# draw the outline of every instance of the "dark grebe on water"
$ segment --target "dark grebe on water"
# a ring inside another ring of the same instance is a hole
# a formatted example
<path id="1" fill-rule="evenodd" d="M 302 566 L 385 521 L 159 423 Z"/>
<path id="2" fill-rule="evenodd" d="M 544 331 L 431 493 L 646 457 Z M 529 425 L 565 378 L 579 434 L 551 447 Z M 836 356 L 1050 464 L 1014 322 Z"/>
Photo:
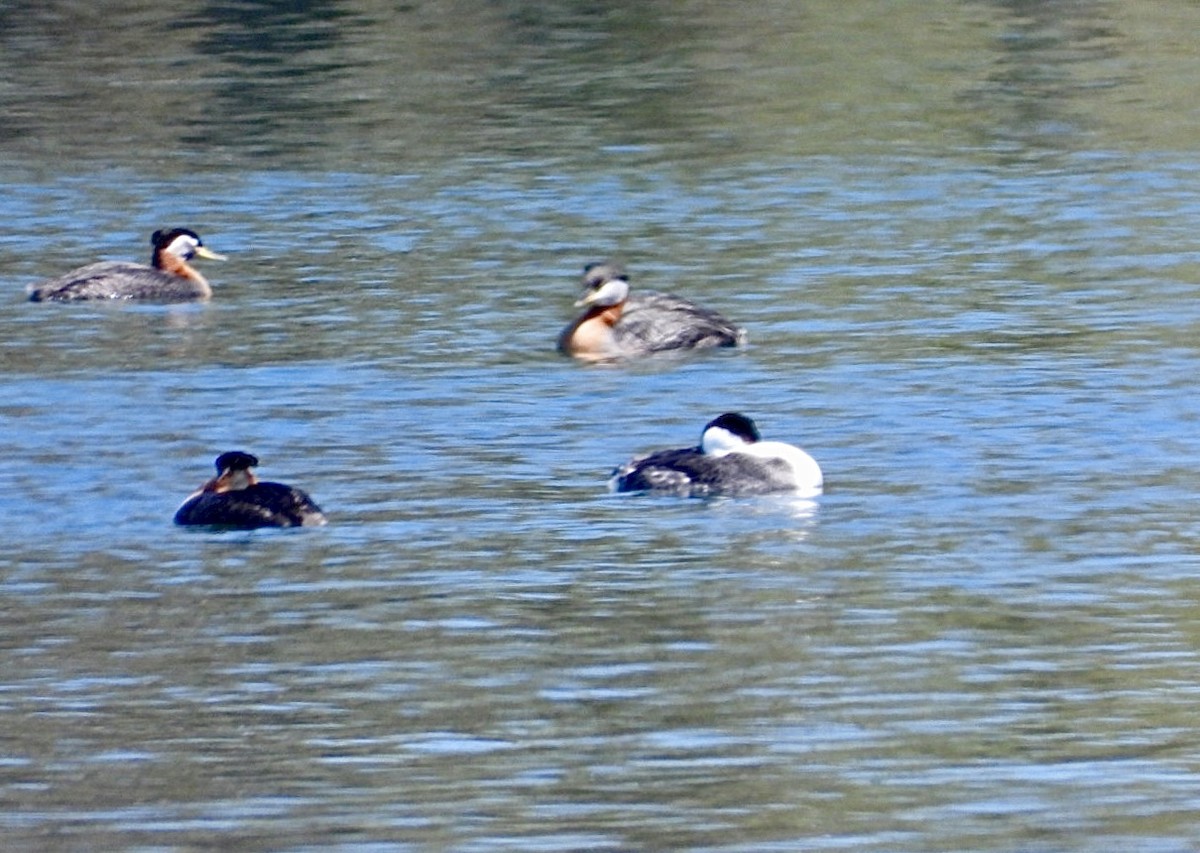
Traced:
<path id="1" fill-rule="evenodd" d="M 218 526 L 245 529 L 268 527 L 317 526 L 327 523 L 324 514 L 304 491 L 279 483 L 258 480 L 251 469 L 258 465 L 258 459 L 251 454 L 239 451 L 222 453 L 214 462 L 218 476 L 210 480 L 185 500 L 174 516 L 175 524 Z"/>

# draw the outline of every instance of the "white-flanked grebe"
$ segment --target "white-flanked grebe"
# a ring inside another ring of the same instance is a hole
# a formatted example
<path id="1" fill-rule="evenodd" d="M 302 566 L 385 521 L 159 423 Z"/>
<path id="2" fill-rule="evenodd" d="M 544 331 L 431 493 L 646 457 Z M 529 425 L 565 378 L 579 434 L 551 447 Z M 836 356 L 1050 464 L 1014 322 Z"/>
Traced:
<path id="1" fill-rule="evenodd" d="M 752 419 L 737 413 L 726 413 L 709 422 L 704 428 L 699 446 L 660 451 L 637 457 L 616 469 L 610 482 L 612 489 L 619 492 L 652 491 L 688 496 L 763 494 L 773 492 L 794 492 L 804 496 L 814 496 L 822 492 L 823 475 L 817 462 L 800 448 L 782 442 L 762 440 Z"/>
<path id="2" fill-rule="evenodd" d="M 210 480 L 185 500 L 174 515 L 174 523 L 181 525 L 201 525 L 248 529 L 267 527 L 319 526 L 327 523 L 323 512 L 304 491 L 280 483 L 259 481 L 251 469 L 259 464 L 255 455 L 239 451 L 229 451 L 218 456 L 214 463 L 219 476 Z"/>
<path id="3" fill-rule="evenodd" d="M 586 265 L 582 277 L 584 293 L 575 306 L 585 308 L 584 312 L 563 330 L 558 341 L 558 349 L 565 354 L 587 361 L 602 361 L 641 356 L 654 353 L 716 347 L 733 347 L 745 343 L 745 331 L 715 312 L 673 295 L 653 292 L 631 294 L 628 275 L 620 265 L 609 262 Z"/>
<path id="4" fill-rule="evenodd" d="M 217 260 L 226 258 L 205 247 L 197 233 L 187 229 L 156 230 L 150 239 L 153 249 L 151 265 L 113 261 L 93 263 L 61 276 L 32 284 L 27 289 L 30 301 L 68 301 L 110 299 L 140 299 L 166 301 L 206 300 L 212 296 L 212 289 L 207 280 L 188 263 L 195 257 Z"/>

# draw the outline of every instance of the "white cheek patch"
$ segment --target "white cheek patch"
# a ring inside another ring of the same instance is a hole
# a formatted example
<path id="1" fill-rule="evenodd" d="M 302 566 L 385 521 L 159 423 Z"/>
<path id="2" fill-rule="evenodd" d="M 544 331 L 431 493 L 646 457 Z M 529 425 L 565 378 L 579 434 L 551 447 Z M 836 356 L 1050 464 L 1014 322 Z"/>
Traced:
<path id="1" fill-rule="evenodd" d="M 618 304 L 627 298 L 629 289 L 627 283 L 617 279 L 613 279 L 604 283 L 602 287 L 596 292 L 592 300 L 594 304 L 605 306 Z"/>
<path id="2" fill-rule="evenodd" d="M 166 252 L 187 259 L 193 257 L 199 244 L 196 239 L 187 235 L 179 235 L 166 248 Z"/>

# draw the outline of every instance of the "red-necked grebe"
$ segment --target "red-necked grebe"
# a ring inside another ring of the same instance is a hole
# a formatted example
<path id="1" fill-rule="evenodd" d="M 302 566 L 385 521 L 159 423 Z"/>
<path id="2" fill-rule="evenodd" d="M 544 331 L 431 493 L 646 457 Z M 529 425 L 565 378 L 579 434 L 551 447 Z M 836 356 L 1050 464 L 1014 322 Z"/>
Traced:
<path id="1" fill-rule="evenodd" d="M 586 308 L 584 312 L 563 330 L 558 341 L 558 349 L 565 354 L 587 361 L 601 361 L 635 357 L 654 353 L 714 347 L 733 347 L 745 343 L 745 331 L 715 312 L 673 295 L 654 292 L 630 294 L 629 279 L 623 268 L 616 263 L 601 263 L 585 266 L 582 279 L 585 292 L 575 305 Z"/>
<path id="2" fill-rule="evenodd" d="M 246 529 L 269 527 L 318 526 L 327 523 L 323 512 L 304 491 L 280 483 L 259 481 L 251 469 L 258 465 L 258 459 L 251 454 L 239 451 L 221 453 L 214 462 L 218 476 L 210 480 L 184 501 L 174 516 L 174 523 L 181 525 L 202 525 Z"/>
<path id="3" fill-rule="evenodd" d="M 187 229 L 156 230 L 150 239 L 153 249 L 151 265 L 122 262 L 99 262 L 79 268 L 62 276 L 42 281 L 29 286 L 27 290 L 31 301 L 68 301 L 110 299 L 141 299 L 167 301 L 205 300 L 212 296 L 212 290 L 207 280 L 188 263 L 195 257 L 224 261 L 224 256 L 206 249 L 197 233 Z"/>
<path id="4" fill-rule="evenodd" d="M 782 442 L 762 441 L 752 419 L 737 413 L 726 413 L 709 422 L 703 429 L 700 446 L 659 451 L 634 458 L 614 471 L 610 484 L 612 489 L 619 492 L 650 491 L 689 496 L 762 494 L 773 492 L 794 492 L 809 496 L 821 494 L 823 478 L 819 464 L 800 448 Z"/>

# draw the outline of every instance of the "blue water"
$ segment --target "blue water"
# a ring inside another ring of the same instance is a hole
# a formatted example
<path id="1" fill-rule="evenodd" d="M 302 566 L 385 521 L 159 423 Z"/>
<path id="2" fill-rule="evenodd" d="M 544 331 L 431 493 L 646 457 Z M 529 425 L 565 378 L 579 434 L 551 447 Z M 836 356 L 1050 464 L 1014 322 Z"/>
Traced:
<path id="1" fill-rule="evenodd" d="M 55 6 L 10 27 L 1 61 L 22 87 L 0 94 L 13 115 L 0 200 L 1 465 L 0 812 L 7 845 L 28 849 L 870 850 L 1191 850 L 1200 827 L 1194 713 L 1197 685 L 1196 400 L 1200 200 L 1186 114 L 1170 108 L 1178 59 L 1168 38 L 1153 53 L 1161 103 L 1126 68 L 1136 33 L 1116 7 L 1014 11 L 994 4 L 895 7 L 894 29 L 810 7 L 740 31 L 719 7 L 683 17 L 664 8 L 506 10 L 451 27 L 437 4 L 389 13 L 283 16 L 257 40 L 237 41 L 236 10 L 216 8 L 209 42 L 149 9 L 116 12 L 76 54 L 45 60 L 45 40 L 71 31 Z M 749 347 L 624 365 L 582 366 L 554 352 L 585 263 L 611 256 L 627 262 L 635 286 L 681 292 L 748 327 Z M 609 494 L 610 470 L 636 453 L 695 442 L 705 421 L 728 409 L 752 415 L 766 437 L 804 446 L 827 475 L 823 496 L 696 500 Z M 203 266 L 217 293 L 203 305 L 49 305 L 24 302 L 25 284 L 99 258 L 145 259 L 154 227 L 188 225 L 230 260 Z M 258 454 L 262 476 L 306 488 L 331 519 L 323 529 L 221 533 L 174 528 L 172 512 L 230 448 Z M 144 56 L 107 56 L 90 78 L 77 68 L 135 24 L 161 35 Z M 121 130 L 134 102 L 187 118 Z M 878 70 L 893 56 L 913 57 L 909 86 Z M 861 63 L 817 49 L 851 43 Z M 1152 33 L 1175 27 L 1166 14 L 1145 19 Z"/>

